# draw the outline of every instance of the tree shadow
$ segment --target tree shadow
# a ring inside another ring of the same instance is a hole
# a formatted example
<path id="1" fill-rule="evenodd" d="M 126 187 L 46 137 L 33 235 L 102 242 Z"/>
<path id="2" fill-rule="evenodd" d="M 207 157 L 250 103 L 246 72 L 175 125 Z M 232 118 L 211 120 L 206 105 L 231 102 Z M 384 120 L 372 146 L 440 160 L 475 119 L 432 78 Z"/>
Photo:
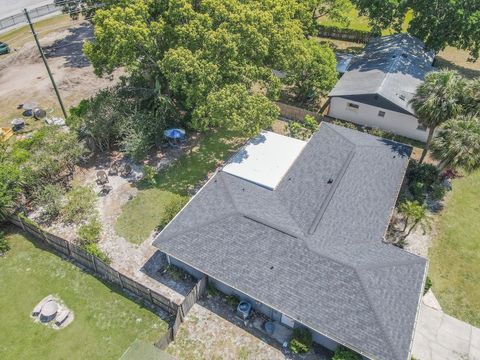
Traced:
<path id="1" fill-rule="evenodd" d="M 465 77 L 469 79 L 473 79 L 477 77 L 480 77 L 480 70 L 469 68 L 456 64 L 455 63 L 440 56 L 437 56 L 435 60 L 434 65 L 439 68 L 443 68 L 457 71 Z"/>
<path id="2" fill-rule="evenodd" d="M 66 67 L 79 68 L 88 67 L 90 63 L 83 52 L 83 47 L 84 41 L 93 39 L 93 31 L 92 26 L 86 22 L 77 27 L 68 29 L 70 34 L 63 38 L 57 40 L 51 45 L 43 48 L 45 54 L 47 58 L 64 57 L 66 61 L 64 65 Z"/>

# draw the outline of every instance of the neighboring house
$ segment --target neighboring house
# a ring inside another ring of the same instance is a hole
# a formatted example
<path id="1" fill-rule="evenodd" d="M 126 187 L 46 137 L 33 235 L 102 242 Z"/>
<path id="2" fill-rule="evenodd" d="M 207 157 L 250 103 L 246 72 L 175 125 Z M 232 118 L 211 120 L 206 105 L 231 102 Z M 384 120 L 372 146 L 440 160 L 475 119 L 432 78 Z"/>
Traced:
<path id="1" fill-rule="evenodd" d="M 373 39 L 366 46 L 362 54 L 355 57 L 349 64 L 347 70 L 330 93 L 330 105 L 328 115 L 335 118 L 349 121 L 360 125 L 379 128 L 406 137 L 425 142 L 428 134 L 425 128 L 420 126 L 410 103 L 418 86 L 422 83 L 426 73 L 434 70 L 432 65 L 434 58 L 434 53 L 425 51 L 423 43 L 418 39 L 408 34 L 398 34 Z"/>
<path id="2" fill-rule="evenodd" d="M 383 241 L 408 164 L 411 148 L 401 144 L 323 122 L 308 143 L 265 131 L 254 138 L 217 173 L 209 181 L 155 239 L 154 245 L 167 255 L 168 261 L 198 278 L 205 274 L 220 291 L 250 301 L 256 310 L 290 327 L 306 327 L 312 332 L 314 341 L 332 350 L 340 343 L 368 358 L 384 360 L 406 360 L 409 356 L 417 312 L 426 274 L 426 260 Z"/>

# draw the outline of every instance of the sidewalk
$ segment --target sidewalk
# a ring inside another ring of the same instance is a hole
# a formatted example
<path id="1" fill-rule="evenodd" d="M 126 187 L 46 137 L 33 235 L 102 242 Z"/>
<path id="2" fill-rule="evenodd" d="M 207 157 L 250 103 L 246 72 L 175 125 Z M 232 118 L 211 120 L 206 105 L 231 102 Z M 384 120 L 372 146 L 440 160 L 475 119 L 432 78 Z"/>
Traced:
<path id="1" fill-rule="evenodd" d="M 413 345 L 413 355 L 416 360 L 480 360 L 480 329 L 474 327 L 466 323 L 445 314 L 441 311 L 432 308 L 422 303 L 420 307 L 415 335 Z"/>

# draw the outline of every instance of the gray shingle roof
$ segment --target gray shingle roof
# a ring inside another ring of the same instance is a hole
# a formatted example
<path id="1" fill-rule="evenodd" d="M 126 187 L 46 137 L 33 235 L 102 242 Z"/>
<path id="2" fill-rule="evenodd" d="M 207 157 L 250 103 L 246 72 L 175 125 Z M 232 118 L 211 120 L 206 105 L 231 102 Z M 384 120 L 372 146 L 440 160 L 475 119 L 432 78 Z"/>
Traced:
<path id="1" fill-rule="evenodd" d="M 424 45 L 420 40 L 409 34 L 397 34 L 386 36 L 373 39 L 365 47 L 363 53 L 353 59 L 350 64 L 347 71 L 337 83 L 328 96 L 346 96 L 372 94 L 379 95 L 413 115 L 414 113 L 409 103 L 417 88 L 422 83 L 426 73 L 434 70 L 433 65 L 434 53 L 424 49 Z"/>
<path id="2" fill-rule="evenodd" d="M 312 138 L 274 191 L 262 187 L 224 172 L 217 173 L 172 222 L 159 234 L 154 243 L 159 249 L 216 279 L 227 284 L 315 330 L 374 359 L 407 359 L 426 267 L 426 260 L 382 242 L 383 237 L 403 179 L 411 149 L 403 145 L 323 122 L 320 129 Z"/>

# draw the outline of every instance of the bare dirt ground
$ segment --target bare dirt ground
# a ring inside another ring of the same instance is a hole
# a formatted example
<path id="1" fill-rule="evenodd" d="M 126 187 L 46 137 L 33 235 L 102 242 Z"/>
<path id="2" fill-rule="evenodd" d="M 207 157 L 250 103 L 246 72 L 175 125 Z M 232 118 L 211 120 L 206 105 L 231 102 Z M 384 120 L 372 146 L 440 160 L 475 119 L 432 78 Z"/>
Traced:
<path id="1" fill-rule="evenodd" d="M 93 69 L 82 52 L 83 42 L 92 38 L 92 29 L 90 23 L 83 21 L 72 22 L 71 28 L 46 33 L 48 34 L 39 37 L 66 108 L 77 104 L 83 99 L 91 97 L 100 89 L 111 86 L 116 83 L 123 70 L 118 70 L 111 76 L 107 78 L 99 78 L 94 74 Z M 0 126 L 8 126 L 12 119 L 19 116 L 20 112 L 16 109 L 17 105 L 27 101 L 34 101 L 38 103 L 50 113 L 57 115 L 61 115 L 59 106 L 56 99 L 55 94 L 46 70 L 34 41 L 31 39 L 11 54 L 0 59 Z"/>
<path id="2" fill-rule="evenodd" d="M 330 352 L 318 346 L 305 355 L 296 355 L 292 354 L 280 344 L 253 326 L 251 322 L 246 325 L 235 314 L 235 310 L 225 302 L 223 297 L 218 296 L 207 296 L 192 307 L 185 321 L 181 326 L 174 342 L 169 345 L 166 351 L 179 359 L 186 360 L 214 359 L 233 360 L 241 359 L 262 360 L 284 360 L 288 359 L 297 360 L 326 360 L 331 358 Z"/>

